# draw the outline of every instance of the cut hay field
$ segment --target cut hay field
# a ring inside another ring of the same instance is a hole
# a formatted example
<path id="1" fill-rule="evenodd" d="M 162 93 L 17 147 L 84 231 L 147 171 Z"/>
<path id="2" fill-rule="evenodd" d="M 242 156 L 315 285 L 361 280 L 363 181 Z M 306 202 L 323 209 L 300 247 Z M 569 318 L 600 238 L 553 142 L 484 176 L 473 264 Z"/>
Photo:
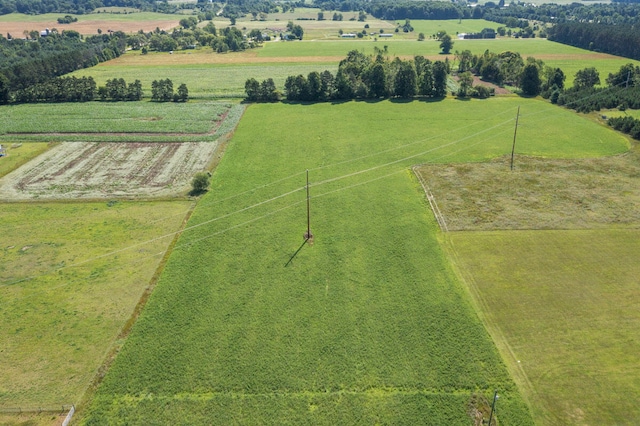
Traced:
<path id="1" fill-rule="evenodd" d="M 191 206 L 190 202 L 118 203 L 3 203 L 0 212 L 0 221 L 3 227 L 0 239 L 0 363 L 3 367 L 0 377 L 0 410 L 11 408 L 33 409 L 79 403 L 83 395 L 148 285 L 169 245 Z"/>
<path id="2" fill-rule="evenodd" d="M 541 425 L 580 424 L 632 425 L 640 422 L 640 410 L 635 402 L 640 398 L 640 372 L 637 361 L 640 345 L 638 330 L 640 326 L 638 278 L 640 271 L 637 255 L 640 251 L 640 231 L 636 229 L 561 231 L 456 232 L 448 234 L 458 262 L 480 300 L 487 322 L 501 337 L 506 358 L 531 404 L 536 422 Z"/>
<path id="3" fill-rule="evenodd" d="M 61 31 L 66 29 L 76 31 L 84 35 L 95 35 L 100 28 L 105 33 L 109 30 L 130 33 L 136 32 L 141 29 L 148 33 L 158 27 L 167 31 L 177 26 L 182 16 L 148 12 L 136 12 L 134 13 L 96 13 L 81 15 L 73 15 L 79 21 L 69 24 L 58 24 L 57 19 L 65 16 L 65 13 L 56 13 L 36 15 L 28 15 L 16 13 L 0 16 L 0 23 L 3 33 L 10 33 L 15 37 L 23 37 L 23 32 L 34 30 L 41 31 L 47 28 L 51 29 L 55 28 Z"/>
<path id="4" fill-rule="evenodd" d="M 500 137 L 501 130 L 511 130 L 518 99 L 504 98 L 481 103 L 449 100 L 436 103 L 352 102 L 335 105 L 253 105 L 248 109 L 214 177 L 212 190 L 202 199 L 174 251 L 154 295 L 83 417 L 83 424 L 99 424 L 107 418 L 132 424 L 173 421 L 231 423 L 283 423 L 345 424 L 377 422 L 418 424 L 430 419 L 437 424 L 470 424 L 466 406 L 475 391 L 490 399 L 494 387 L 501 390 L 499 421 L 505 424 L 532 424 L 526 411 L 480 323 L 438 243 L 435 224 L 408 167 L 418 162 L 466 161 L 492 157 L 510 149 L 510 133 Z M 625 139 L 574 114 L 557 124 L 573 133 L 607 131 L 574 144 L 527 136 L 526 150 L 556 156 L 575 154 L 585 156 L 623 151 Z M 301 245 L 305 226 L 304 169 L 311 169 L 313 245 Z M 546 103 L 524 99 L 523 109 L 532 108 L 543 121 L 560 111 Z"/>

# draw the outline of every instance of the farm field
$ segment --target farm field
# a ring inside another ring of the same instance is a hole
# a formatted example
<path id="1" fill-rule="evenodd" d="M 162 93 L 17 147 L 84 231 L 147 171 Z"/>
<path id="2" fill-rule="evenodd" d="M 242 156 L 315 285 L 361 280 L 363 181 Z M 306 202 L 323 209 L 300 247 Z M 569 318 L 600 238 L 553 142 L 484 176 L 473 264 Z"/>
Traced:
<path id="1" fill-rule="evenodd" d="M 235 101 L 213 102 L 218 98 L 242 99 L 247 78 L 272 78 L 283 92 L 286 76 L 336 69 L 348 51 L 387 47 L 390 56 L 442 58 L 436 40 L 416 41 L 418 33 L 477 31 L 500 24 L 483 21 L 413 21 L 414 33 L 394 33 L 393 39 L 340 40 L 337 30 L 393 31 L 396 23 L 376 20 L 335 22 L 295 20 L 299 16 L 317 18 L 317 9 L 296 8 L 296 13 L 270 14 L 267 22 L 239 19 L 237 28 L 284 28 L 288 19 L 306 28 L 303 42 L 267 42 L 261 49 L 217 55 L 208 48 L 145 55 L 130 50 L 117 59 L 71 74 L 94 77 L 100 86 L 109 78 L 140 79 L 148 99 L 152 80 L 166 78 L 188 85 L 191 100 L 184 104 L 144 102 L 2 106 L 0 142 L 10 154 L 0 160 L 0 200 L 38 197 L 37 201 L 2 203 L 0 222 L 12 230 L 0 233 L 0 364 L 13 366 L 0 383 L 0 424 L 28 421 L 28 425 L 60 423 L 56 413 L 21 417 L 1 412 L 8 407 L 56 407 L 90 398 L 75 419 L 82 424 L 103 424 L 106 418 L 130 424 L 166 423 L 421 424 L 428 417 L 438 424 L 470 424 L 472 415 L 487 417 L 494 388 L 500 391 L 497 416 L 500 424 L 636 424 L 640 414 L 628 401 L 638 399 L 636 290 L 633 254 L 638 253 L 638 162 L 627 138 L 605 127 L 599 115 L 637 115 L 637 111 L 602 111 L 585 117 L 538 100 L 507 96 L 487 100 L 389 101 L 251 105 L 213 180 L 213 187 L 197 204 L 184 199 L 191 174 L 220 159 L 216 141 L 232 132 L 246 108 Z M 541 39 L 455 40 L 454 50 L 518 51 L 564 69 L 569 87 L 577 70 L 595 65 L 602 81 L 623 64 L 640 62 L 582 50 Z M 63 14 L 25 17 L 17 26 L 47 26 L 95 34 L 97 28 L 130 31 L 170 28 L 184 15 L 104 13 L 80 16 L 76 25 L 45 24 Z M 454 232 L 440 233 L 412 168 L 416 163 L 433 189 Z M 304 171 L 310 169 L 313 243 L 303 244 L 302 235 L 306 229 Z M 172 185 L 180 195 L 158 192 L 168 185 L 162 171 L 193 163 Z M 517 107 L 520 111 L 515 172 L 506 177 Z M 138 304 L 159 279 L 160 284 L 129 338 Z M 96 394 L 94 385 L 108 362 L 123 348 Z M 121 197 L 165 196 L 162 201 L 117 201 Z M 182 238 L 171 241 L 189 216 Z M 62 203 L 60 198 L 102 198 Z M 37 156 L 30 168 L 15 169 Z M 230 22 L 215 18 L 218 30 Z"/>
<path id="2" fill-rule="evenodd" d="M 506 358 L 518 377 L 527 376 L 521 388 L 530 401 L 537 423 L 544 425 L 569 424 L 600 424 L 633 425 L 640 421 L 640 411 L 635 403 L 640 397 L 640 371 L 636 360 L 640 345 L 637 332 L 640 325 L 637 278 L 640 273 L 636 256 L 640 249 L 640 232 L 636 229 L 459 232 L 448 233 L 458 263 L 477 293 L 490 328 L 497 329 L 508 345 Z"/>
<path id="3" fill-rule="evenodd" d="M 0 409 L 17 408 L 28 409 L 77 404 L 136 306 L 191 206 L 190 202 L 183 201 L 142 203 L 105 201 L 98 203 L 48 203 L 44 204 L 3 203 L 0 213 L 3 231 L 0 237 L 0 362 L 4 372 L 0 377 Z"/>
<path id="4" fill-rule="evenodd" d="M 195 173 L 204 171 L 218 150 L 218 142 L 166 143 L 117 143 L 65 142 L 5 177 L 0 182 L 0 199 L 10 200 L 31 199 L 90 199 L 115 197 L 142 198 L 183 195 L 189 191 L 191 181 Z"/>
<path id="5" fill-rule="evenodd" d="M 495 387 L 503 390 L 498 417 L 506 424 L 530 424 L 516 391 L 501 371 L 502 362 L 491 354 L 468 299 L 449 267 L 435 234 L 435 225 L 408 167 L 419 162 L 479 161 L 509 151 L 515 108 L 520 101 L 543 121 L 559 110 L 544 102 L 500 97 L 482 103 L 448 100 L 438 103 L 352 102 L 335 105 L 251 105 L 215 175 L 211 192 L 202 199 L 181 238 L 151 300 L 83 418 L 88 425 L 109 417 L 135 424 L 144 421 L 168 422 L 186 418 L 196 423 L 207 417 L 221 423 L 283 422 L 327 424 L 377 421 L 419 423 L 426 417 L 443 419 L 439 424 L 469 424 L 464 406 L 475 389 L 489 399 Z M 575 131 L 607 131 L 573 146 L 536 137 L 533 129 L 524 137 L 523 149 L 552 156 L 575 155 L 589 156 L 624 151 L 627 140 L 573 113 L 558 124 Z M 305 227 L 304 170 L 308 168 L 311 176 L 313 245 L 301 245 Z M 493 127 L 491 135 L 481 132 Z"/>
<path id="6" fill-rule="evenodd" d="M 95 35 L 100 28 L 104 33 L 109 29 L 113 31 L 122 31 L 126 33 L 136 32 L 141 29 L 148 33 L 158 27 L 165 30 L 169 30 L 177 26 L 181 17 L 177 15 L 172 15 L 150 12 L 137 12 L 135 13 L 94 13 L 82 15 L 71 15 L 78 19 L 76 23 L 60 24 L 56 20 L 66 15 L 65 13 L 56 13 L 36 15 L 28 15 L 16 13 L 0 16 L 0 23 L 3 33 L 10 33 L 15 37 L 23 37 L 23 32 L 35 30 L 41 31 L 47 28 L 57 28 L 60 32 L 66 29 L 76 31 L 84 35 Z"/>
<path id="7" fill-rule="evenodd" d="M 15 169 L 49 149 L 50 145 L 46 143 L 16 143 L 8 142 L 10 143 L 3 142 L 2 144 L 6 151 L 6 156 L 0 158 L 0 178 Z"/>
<path id="8" fill-rule="evenodd" d="M 516 156 L 515 167 L 511 172 L 509 157 L 505 156 L 493 161 L 479 164 L 424 165 L 416 168 L 435 197 L 450 231 L 558 229 L 587 229 L 619 227 L 636 227 L 640 222 L 640 195 L 636 190 L 640 184 L 640 168 L 637 155 L 628 154 L 601 158 L 579 159 L 556 159 Z"/>
<path id="9" fill-rule="evenodd" d="M 159 103 L 142 101 L 138 102 L 104 103 L 98 102 L 58 104 L 53 108 L 45 104 L 31 104 L 4 106 L 0 122 L 4 128 L 4 132 L 0 134 L 0 142 L 33 141 L 60 142 L 131 142 L 144 143 L 211 142 L 226 135 L 233 130 L 240 119 L 245 107 L 236 103 L 200 102 L 178 103 Z M 32 120 L 34 113 L 40 117 L 38 123 Z"/>
<path id="10" fill-rule="evenodd" d="M 148 97 L 150 91 L 151 81 L 170 77 L 175 84 L 187 83 L 190 97 L 197 99 L 228 98 L 244 98 L 244 84 L 248 78 L 255 78 L 260 81 L 272 77 L 278 88 L 284 91 L 284 82 L 288 76 L 301 74 L 306 76 L 311 72 L 328 70 L 335 74 L 339 63 L 350 50 L 359 50 L 372 55 L 375 47 L 382 48 L 386 46 L 391 56 L 411 57 L 415 55 L 424 55 L 433 60 L 442 59 L 447 56 L 439 54 L 439 43 L 433 40 L 421 42 L 406 40 L 363 41 L 343 40 L 326 41 L 268 42 L 261 48 L 237 53 L 215 54 L 208 48 L 177 52 L 171 55 L 167 53 L 151 53 L 145 56 L 131 50 L 118 58 L 91 68 L 76 71 L 72 75 L 77 77 L 92 76 L 99 85 L 104 85 L 108 79 L 123 78 L 129 82 L 139 78 Z M 563 68 L 567 79 L 566 85 L 571 86 L 576 71 L 594 65 L 599 71 L 603 83 L 608 74 L 616 71 L 626 63 L 640 64 L 636 61 L 587 51 L 541 39 L 514 39 L 505 38 L 494 40 L 455 40 L 454 50 L 470 49 L 473 53 L 481 53 L 488 49 L 495 52 L 510 50 L 520 51 L 523 56 L 533 56 L 544 61 L 546 65 Z M 456 60 L 453 54 L 447 57 L 452 61 Z"/>

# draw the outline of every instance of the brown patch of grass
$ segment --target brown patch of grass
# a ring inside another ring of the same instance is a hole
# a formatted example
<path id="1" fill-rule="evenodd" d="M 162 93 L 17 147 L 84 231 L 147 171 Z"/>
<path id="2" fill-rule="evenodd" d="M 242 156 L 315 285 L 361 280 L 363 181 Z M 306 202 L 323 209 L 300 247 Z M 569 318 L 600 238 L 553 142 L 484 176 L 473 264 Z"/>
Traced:
<path id="1" fill-rule="evenodd" d="M 510 171 L 510 157 L 502 157 L 488 163 L 470 164 L 426 165 L 416 167 L 416 172 L 420 174 L 433 194 L 450 230 L 537 229 L 579 229 L 615 227 L 640 227 L 640 193 L 636 190 L 640 185 L 640 164 L 637 152 L 619 156 L 593 159 L 567 160 L 517 156 L 515 160 L 515 169 Z"/>

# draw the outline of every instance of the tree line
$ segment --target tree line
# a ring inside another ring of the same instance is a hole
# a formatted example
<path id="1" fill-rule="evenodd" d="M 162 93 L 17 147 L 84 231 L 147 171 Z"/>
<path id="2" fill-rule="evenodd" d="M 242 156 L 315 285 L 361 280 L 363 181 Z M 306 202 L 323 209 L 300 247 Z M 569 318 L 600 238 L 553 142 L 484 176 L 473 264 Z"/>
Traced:
<path id="1" fill-rule="evenodd" d="M 566 44 L 585 49 L 626 57 L 632 59 L 640 60 L 640 32 L 635 26 L 627 25 L 608 25 L 592 23 L 567 22 L 558 24 L 548 30 L 550 40 Z"/>
<path id="2" fill-rule="evenodd" d="M 447 90 L 447 80 L 450 69 L 448 61 L 431 61 L 421 56 L 417 56 L 413 60 L 391 59 L 386 55 L 386 50 L 377 49 L 373 55 L 367 55 L 356 50 L 350 51 L 345 59 L 340 62 L 338 70 L 335 76 L 329 71 L 309 73 L 307 77 L 300 75 L 287 77 L 284 88 L 284 97 L 289 101 L 318 101 L 360 99 L 376 99 L 393 97 L 410 98 L 417 96 L 439 98 L 446 96 Z M 278 101 L 282 95 L 275 87 L 271 78 L 260 83 L 254 79 L 248 79 L 245 86 L 248 101 Z"/>
<path id="3" fill-rule="evenodd" d="M 9 91 L 6 85 L 6 79 L 0 76 L 0 104 L 15 103 L 84 102 L 97 100 L 102 101 L 138 101 L 143 99 L 144 95 L 142 85 L 139 80 L 128 83 L 123 78 L 116 78 L 107 80 L 105 85 L 98 87 L 93 77 L 59 77 L 50 79 L 13 92 Z M 159 102 L 186 102 L 188 98 L 188 87 L 182 83 L 174 94 L 173 83 L 169 78 L 163 80 L 153 80 L 152 85 L 152 93 L 151 100 Z"/>
<path id="4" fill-rule="evenodd" d="M 119 56 L 125 51 L 125 34 L 121 32 L 87 37 L 83 40 L 76 31 L 64 31 L 60 34 L 53 32 L 45 37 L 35 36 L 30 40 L 15 39 L 10 40 L 0 36 L 0 73 L 6 80 L 10 90 L 14 91 L 26 88 L 34 84 L 42 83 L 51 78 L 66 74 L 78 69 L 90 67 Z"/>
<path id="5" fill-rule="evenodd" d="M 628 109 L 640 109 L 640 67 L 630 64 L 626 64 L 615 73 L 610 73 L 606 80 L 606 87 L 594 87 L 601 83 L 598 71 L 593 67 L 586 68 L 577 72 L 575 78 L 573 87 L 566 90 L 552 91 L 549 96 L 551 102 L 585 113 L 606 109 L 617 108 L 623 110 Z"/>

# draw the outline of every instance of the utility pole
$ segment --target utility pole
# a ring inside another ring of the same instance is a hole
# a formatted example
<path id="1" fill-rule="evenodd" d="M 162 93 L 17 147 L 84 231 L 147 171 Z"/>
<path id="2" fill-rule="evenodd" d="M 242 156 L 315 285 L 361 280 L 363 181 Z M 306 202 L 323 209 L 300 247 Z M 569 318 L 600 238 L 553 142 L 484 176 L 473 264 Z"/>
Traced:
<path id="1" fill-rule="evenodd" d="M 307 231 L 304 235 L 304 239 L 307 241 L 314 237 L 313 236 L 310 230 L 310 203 L 309 182 L 309 172 L 307 168 L 306 173 L 306 182 L 307 204 Z"/>
<path id="2" fill-rule="evenodd" d="M 510 169 L 513 170 L 514 162 L 514 155 L 515 149 L 516 139 L 518 124 L 520 106 L 518 106 L 515 125 L 513 141 L 511 157 L 511 160 Z"/>
<path id="3" fill-rule="evenodd" d="M 489 419 L 488 426 L 491 426 L 493 414 L 495 409 L 495 405 L 498 398 L 498 392 L 496 389 L 495 391 L 492 406 Z"/>

